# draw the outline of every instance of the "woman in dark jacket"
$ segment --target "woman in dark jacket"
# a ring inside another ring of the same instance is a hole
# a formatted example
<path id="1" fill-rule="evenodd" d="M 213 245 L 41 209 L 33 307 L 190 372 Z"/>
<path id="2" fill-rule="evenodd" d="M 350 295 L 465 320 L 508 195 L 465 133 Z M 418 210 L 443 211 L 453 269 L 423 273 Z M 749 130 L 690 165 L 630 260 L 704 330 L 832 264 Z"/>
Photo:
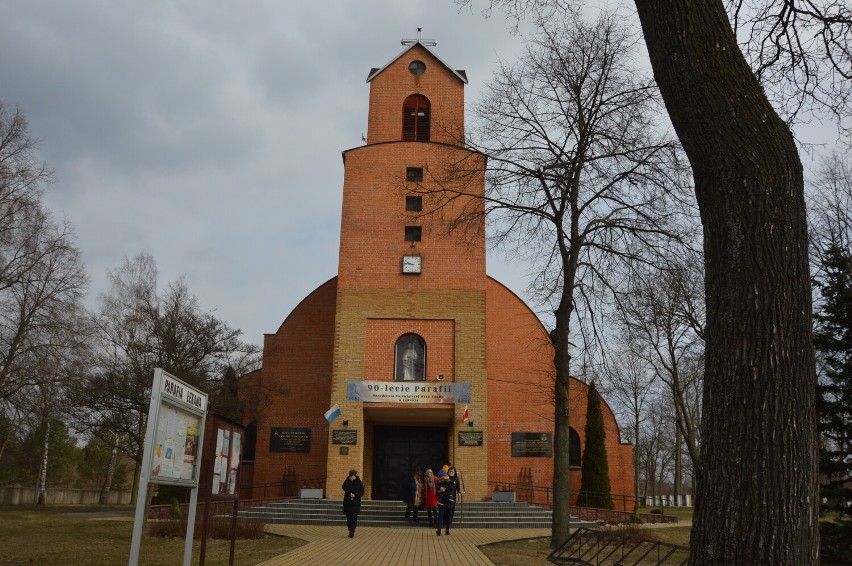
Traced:
<path id="1" fill-rule="evenodd" d="M 349 475 L 342 485 L 344 493 L 343 506 L 343 512 L 347 518 L 347 525 L 349 532 L 349 538 L 353 538 L 357 524 L 357 520 L 361 505 L 361 499 L 364 494 L 364 487 L 362 481 L 357 475 L 357 470 L 350 470 Z"/>

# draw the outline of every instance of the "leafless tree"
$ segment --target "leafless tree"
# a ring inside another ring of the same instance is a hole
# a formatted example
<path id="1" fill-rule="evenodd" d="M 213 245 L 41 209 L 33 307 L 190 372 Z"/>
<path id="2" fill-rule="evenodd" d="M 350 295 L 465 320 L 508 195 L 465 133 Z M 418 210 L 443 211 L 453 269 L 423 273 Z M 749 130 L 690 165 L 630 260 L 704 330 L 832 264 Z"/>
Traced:
<path id="1" fill-rule="evenodd" d="M 209 312 L 205 312 L 182 280 L 171 283 L 163 294 L 158 293 L 158 272 L 153 258 L 146 254 L 140 254 L 109 273 L 111 290 L 100 297 L 100 310 L 93 316 L 95 361 L 75 403 L 80 407 L 75 419 L 79 430 L 99 434 L 117 435 L 127 443 L 120 448 L 136 462 L 137 469 L 134 478 L 134 494 L 143 452 L 145 429 L 154 369 L 159 367 L 194 386 L 210 393 L 217 387 L 223 369 L 232 357 L 254 348 L 239 341 L 240 331 L 233 329 Z"/>
<path id="2" fill-rule="evenodd" d="M 638 41 L 614 14 L 604 14 L 591 23 L 577 17 L 564 27 L 543 26 L 516 64 L 503 63 L 472 111 L 476 123 L 467 141 L 473 157 L 430 165 L 429 171 L 439 189 L 425 189 L 438 210 L 451 210 L 454 217 L 447 219 L 455 227 L 482 226 L 482 214 L 490 218 L 490 242 L 536 261 L 533 289 L 541 303 L 549 305 L 555 314 L 555 329 L 550 333 L 555 352 L 554 498 L 552 544 L 560 544 L 569 532 L 569 378 L 572 368 L 572 319 L 591 314 L 613 287 L 613 279 L 633 261 L 653 262 L 660 249 L 678 240 L 684 224 L 678 222 L 682 208 L 674 205 L 684 184 L 677 144 L 659 123 L 661 109 L 654 83 L 633 65 Z M 481 178 L 482 155 L 487 156 L 485 206 L 474 190 L 464 193 L 464 180 Z"/>
<path id="3" fill-rule="evenodd" d="M 848 3 L 834 0 L 681 0 L 677 2 L 634 0 L 654 74 L 670 117 L 691 164 L 704 231 L 707 315 L 702 454 L 705 464 L 699 470 L 691 561 L 693 565 L 729 563 L 817 564 L 819 551 L 817 453 L 814 358 L 812 345 L 811 300 L 802 166 L 791 131 L 763 90 L 776 77 L 788 79 L 792 91 L 829 108 L 839 103 L 835 114 L 842 119 L 849 117 L 848 97 L 852 26 Z M 569 0 L 493 0 L 489 3 L 516 12 L 578 4 Z M 749 45 L 766 46 L 749 66 L 737 38 L 747 36 Z M 814 70 L 811 53 L 829 76 Z M 782 71 L 785 67 L 805 70 L 804 74 Z M 744 24 L 751 33 L 734 34 Z"/>
<path id="4" fill-rule="evenodd" d="M 633 444 L 634 501 L 639 502 L 642 442 L 642 432 L 645 421 L 649 418 L 650 406 L 657 396 L 655 389 L 656 377 L 644 361 L 627 347 L 611 353 L 613 361 L 601 382 L 606 395 L 615 406 L 620 408 L 621 417 L 627 422 L 628 438 Z"/>
<path id="5" fill-rule="evenodd" d="M 808 207 L 812 262 L 812 269 L 817 273 L 825 263 L 823 253 L 832 245 L 847 249 L 852 249 L 852 165 L 849 161 L 850 154 L 836 150 L 821 159 L 814 177 L 809 184 L 809 198 Z"/>
<path id="6" fill-rule="evenodd" d="M 659 396 L 652 400 L 646 419 L 643 423 L 642 429 L 639 439 L 639 447 L 640 469 L 642 469 L 642 497 L 654 497 L 662 493 L 661 488 L 665 480 L 672 473 L 674 433 L 675 428 L 671 411 L 671 403 L 667 397 Z"/>
<path id="7" fill-rule="evenodd" d="M 43 187 L 50 179 L 50 171 L 36 157 L 37 145 L 20 110 L 13 112 L 0 101 L 0 412 L 4 428 L 0 455 L 14 428 L 22 428 L 30 415 L 44 415 L 38 402 L 47 392 L 60 389 L 68 378 L 63 361 L 79 353 L 85 331 L 79 327 L 82 298 L 88 282 L 70 226 L 57 224 L 43 204 Z M 58 405 L 62 397 L 54 397 L 51 402 Z"/>
<path id="8" fill-rule="evenodd" d="M 675 473 L 674 477 L 675 495 L 680 495 L 681 459 L 681 446 L 685 444 L 693 469 L 699 466 L 700 424 L 700 394 L 703 375 L 704 323 L 703 276 L 700 257 L 686 255 L 686 260 L 678 263 L 669 257 L 669 266 L 661 270 L 636 269 L 628 280 L 628 288 L 619 304 L 619 321 L 627 336 L 627 343 L 635 355 L 642 359 L 667 388 L 671 397 L 677 430 L 675 445 Z"/>

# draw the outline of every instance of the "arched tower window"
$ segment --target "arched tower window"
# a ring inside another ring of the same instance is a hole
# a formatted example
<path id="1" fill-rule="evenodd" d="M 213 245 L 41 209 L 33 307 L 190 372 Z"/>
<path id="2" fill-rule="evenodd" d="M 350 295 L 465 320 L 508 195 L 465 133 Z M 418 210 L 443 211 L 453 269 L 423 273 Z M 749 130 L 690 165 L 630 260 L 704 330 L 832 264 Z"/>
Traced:
<path id="1" fill-rule="evenodd" d="M 426 376 L 426 344 L 422 337 L 416 334 L 409 333 L 401 336 L 397 341 L 395 347 L 395 362 L 394 381 L 424 381 Z"/>
<path id="2" fill-rule="evenodd" d="M 573 427 L 569 427 L 569 467 L 581 467 L 581 453 L 580 438 L 578 433 Z"/>
<path id="3" fill-rule="evenodd" d="M 430 141 L 430 102 L 424 95 L 415 94 L 407 97 L 404 102 L 403 107 L 403 120 L 402 137 L 403 141 Z"/>

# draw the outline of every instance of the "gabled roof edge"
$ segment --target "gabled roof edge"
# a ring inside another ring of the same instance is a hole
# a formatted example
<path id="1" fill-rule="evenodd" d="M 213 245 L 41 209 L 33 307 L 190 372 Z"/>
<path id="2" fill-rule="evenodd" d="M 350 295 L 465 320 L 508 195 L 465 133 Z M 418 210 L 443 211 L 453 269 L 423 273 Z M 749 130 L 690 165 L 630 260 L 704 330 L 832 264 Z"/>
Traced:
<path id="1" fill-rule="evenodd" d="M 468 84 L 468 80 L 465 72 L 456 70 L 450 66 L 427 47 L 418 41 L 415 42 L 402 51 L 395 57 L 379 69 L 372 69 L 366 81 L 366 82 L 370 82 L 383 71 L 406 53 L 417 45 L 420 45 L 465 84 Z"/>

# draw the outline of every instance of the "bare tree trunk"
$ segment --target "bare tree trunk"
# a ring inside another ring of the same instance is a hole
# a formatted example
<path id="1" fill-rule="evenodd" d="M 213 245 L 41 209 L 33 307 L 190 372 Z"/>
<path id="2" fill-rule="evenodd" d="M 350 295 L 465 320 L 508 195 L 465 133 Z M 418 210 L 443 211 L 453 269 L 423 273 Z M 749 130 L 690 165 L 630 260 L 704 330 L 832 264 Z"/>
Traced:
<path id="1" fill-rule="evenodd" d="M 682 437 L 680 427 L 676 427 L 675 444 L 675 450 L 674 455 L 675 463 L 673 483 L 673 493 L 676 503 L 681 492 L 682 472 L 682 453 L 681 449 L 682 443 Z"/>
<path id="2" fill-rule="evenodd" d="M 49 453 L 50 425 L 50 419 L 47 419 L 44 439 L 42 463 L 39 476 L 38 498 L 37 505 L 46 505 L 46 479 L 48 463 Z"/>
<path id="3" fill-rule="evenodd" d="M 99 504 L 108 504 L 108 497 L 113 480 L 114 472 L 118 454 L 117 435 L 114 431 L 112 437 L 112 448 L 105 481 L 102 487 L 99 499 Z"/>
<path id="4" fill-rule="evenodd" d="M 572 292 L 564 292 L 556 315 L 555 328 L 551 336 L 555 350 L 554 363 L 556 372 L 554 421 L 553 480 L 553 497 L 551 546 L 557 547 L 569 536 L 571 487 L 570 482 L 570 420 L 569 387 L 570 372 L 569 325 L 571 313 L 571 300 Z"/>
<path id="5" fill-rule="evenodd" d="M 639 443 L 640 433 L 640 416 L 637 410 L 634 413 L 634 439 L 633 458 L 634 490 L 634 506 L 639 507 L 639 491 L 640 487 L 639 482 L 640 460 L 640 447 Z"/>
<path id="6" fill-rule="evenodd" d="M 653 68 L 673 124 L 691 162 L 704 231 L 707 319 L 701 466 L 698 473 L 691 565 L 762 564 L 807 566 L 817 564 L 819 550 L 815 373 L 811 334 L 811 303 L 802 168 L 791 132 L 774 111 L 738 47 L 721 0 L 635 0 Z"/>

